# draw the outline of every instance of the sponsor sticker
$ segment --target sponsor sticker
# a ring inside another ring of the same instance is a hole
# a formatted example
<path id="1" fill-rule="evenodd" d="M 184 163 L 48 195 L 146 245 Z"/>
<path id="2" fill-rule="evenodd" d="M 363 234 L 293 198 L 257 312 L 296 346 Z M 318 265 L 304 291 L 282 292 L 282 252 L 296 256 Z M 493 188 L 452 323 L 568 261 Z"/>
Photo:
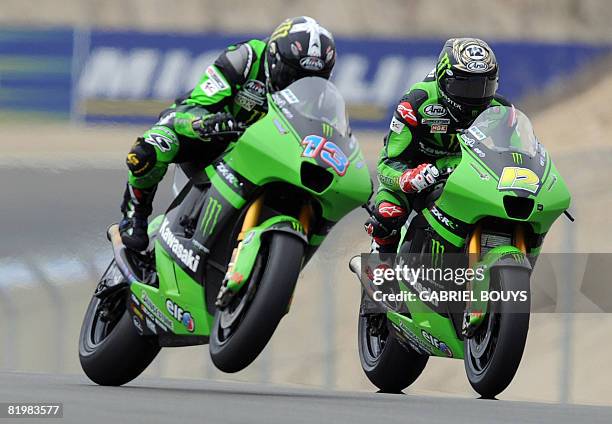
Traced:
<path id="1" fill-rule="evenodd" d="M 157 328 L 155 324 L 149 317 L 145 317 L 145 322 L 147 327 L 153 334 L 157 334 Z"/>
<path id="2" fill-rule="evenodd" d="M 438 207 L 433 206 L 430 210 L 433 216 L 434 215 L 437 219 L 437 220 L 447 227 L 453 230 L 455 230 L 458 228 L 456 224 L 452 221 L 437 208 Z"/>
<path id="3" fill-rule="evenodd" d="M 449 125 L 450 123 L 450 119 L 446 118 L 423 118 L 421 121 L 422 124 L 433 125 Z"/>
<path id="4" fill-rule="evenodd" d="M 170 221 L 166 218 L 165 218 L 160 228 L 159 233 L 160 237 L 168 247 L 171 252 L 188 268 L 193 272 L 197 271 L 200 260 L 200 256 L 194 253 L 192 249 L 186 248 L 182 243 L 172 232 L 169 227 Z"/>
<path id="5" fill-rule="evenodd" d="M 208 79 L 201 84 L 200 83 L 200 87 L 208 96 L 212 96 L 220 92 L 230 87 L 225 81 L 223 77 L 219 74 L 213 66 L 209 66 L 204 73 L 208 76 Z"/>
<path id="6" fill-rule="evenodd" d="M 173 323 L 154 303 L 149 297 L 146 291 L 142 290 L 141 297 L 142 301 L 148 310 L 153 314 L 154 314 L 156 323 L 166 332 L 168 328 L 173 329 Z"/>
<path id="7" fill-rule="evenodd" d="M 461 134 L 461 138 L 467 146 L 472 147 L 478 142 L 464 134 Z"/>
<path id="8" fill-rule="evenodd" d="M 431 133 L 446 133 L 448 129 L 448 125 L 444 125 L 436 124 L 431 126 Z"/>
<path id="9" fill-rule="evenodd" d="M 488 66 L 485 62 L 481 61 L 470 61 L 466 66 L 467 69 L 473 72 L 477 72 L 478 73 L 487 71 L 489 67 Z"/>
<path id="10" fill-rule="evenodd" d="M 138 330 L 139 334 L 143 334 L 143 329 L 142 324 L 140 320 L 137 316 L 133 316 L 132 319 L 134 327 Z"/>
<path id="11" fill-rule="evenodd" d="M 408 102 L 401 102 L 397 107 L 397 111 L 404 121 L 413 126 L 417 126 L 418 122 L 413 109 L 412 105 Z"/>
<path id="12" fill-rule="evenodd" d="M 398 134 L 400 134 L 406 125 L 403 123 L 394 116 L 390 124 L 390 130 Z"/>
<path id="13" fill-rule="evenodd" d="M 447 112 L 445 107 L 440 104 L 430 104 L 424 108 L 424 114 L 431 117 L 440 117 L 446 115 Z"/>
<path id="14" fill-rule="evenodd" d="M 319 71 L 323 69 L 324 67 L 324 62 L 321 58 L 309 56 L 305 57 L 300 60 L 300 66 L 304 69 L 314 71 Z"/>
<path id="15" fill-rule="evenodd" d="M 217 170 L 231 186 L 238 188 L 242 185 L 236 176 L 226 165 L 224 162 L 221 161 L 217 163 L 216 168 Z"/>
<path id="16" fill-rule="evenodd" d="M 250 111 L 257 106 L 262 106 L 265 102 L 266 87 L 260 80 L 248 80 L 237 94 L 235 98 L 235 103 L 247 110 Z"/>
<path id="17" fill-rule="evenodd" d="M 467 130 L 479 141 L 485 140 L 486 136 L 478 127 L 472 127 Z"/>
<path id="18" fill-rule="evenodd" d="M 486 156 L 485 154 L 480 148 L 476 147 L 472 149 L 480 158 L 484 158 Z"/>
<path id="19" fill-rule="evenodd" d="M 191 312 L 186 311 L 176 303 L 170 299 L 166 299 L 166 309 L 178 322 L 182 323 L 189 332 L 193 332 L 195 329 L 195 323 L 190 313 Z"/>
<path id="20" fill-rule="evenodd" d="M 421 334 L 426 341 L 446 355 L 447 357 L 452 358 L 453 354 L 450 348 L 443 342 L 424 330 L 421 330 Z"/>
<path id="21" fill-rule="evenodd" d="M 281 94 L 289 104 L 295 104 L 299 102 L 299 100 L 295 94 L 289 89 L 285 89 L 280 92 Z"/>

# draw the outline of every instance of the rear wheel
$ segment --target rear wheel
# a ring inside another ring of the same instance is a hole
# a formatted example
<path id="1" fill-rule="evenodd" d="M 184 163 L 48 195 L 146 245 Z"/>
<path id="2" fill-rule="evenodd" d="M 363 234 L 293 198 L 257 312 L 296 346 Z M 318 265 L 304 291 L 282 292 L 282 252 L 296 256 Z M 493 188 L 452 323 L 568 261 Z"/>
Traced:
<path id="1" fill-rule="evenodd" d="M 291 299 L 301 268 L 304 251 L 304 242 L 291 235 L 279 232 L 271 235 L 267 244 L 262 246 L 249 281 L 227 306 L 216 311 L 209 347 L 211 358 L 216 367 L 225 372 L 231 373 L 240 371 L 253 362 L 269 341 L 283 316 L 287 313 Z"/>
<path id="2" fill-rule="evenodd" d="M 420 375 L 428 362 L 429 356 L 420 354 L 408 347 L 403 347 L 388 329 L 388 321 L 385 314 L 381 313 L 375 314 L 365 314 L 360 312 L 358 327 L 358 344 L 361 366 L 369 380 L 384 393 L 399 393 L 415 381 Z M 366 300 L 365 296 L 362 292 L 362 306 L 359 310 L 363 311 L 363 305 Z"/>
<path id="3" fill-rule="evenodd" d="M 527 269 L 516 267 L 499 267 L 494 269 L 491 282 L 493 288 L 503 293 L 525 291 L 528 297 L 526 302 L 490 302 L 486 319 L 472 337 L 464 342 L 464 363 L 467 376 L 472 387 L 484 398 L 493 398 L 507 388 L 513 379 L 521 360 L 525 345 L 529 326 L 529 279 L 530 275 Z"/>
<path id="4" fill-rule="evenodd" d="M 93 296 L 88 307 L 82 324 L 79 342 L 79 357 L 82 369 L 89 378 L 97 384 L 107 386 L 120 386 L 139 376 L 153 360 L 161 349 L 158 345 L 138 333 L 126 306 L 129 288 L 125 282 L 116 283 L 121 274 L 113 261 L 102 278 L 96 290 L 98 294 Z"/>

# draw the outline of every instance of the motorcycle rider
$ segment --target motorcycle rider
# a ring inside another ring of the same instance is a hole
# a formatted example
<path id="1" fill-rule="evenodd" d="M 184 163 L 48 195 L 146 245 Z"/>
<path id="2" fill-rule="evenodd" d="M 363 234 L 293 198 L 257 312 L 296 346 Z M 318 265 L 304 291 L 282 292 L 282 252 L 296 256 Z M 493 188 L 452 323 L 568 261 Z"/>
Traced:
<path id="1" fill-rule="evenodd" d="M 486 42 L 475 38 L 453 38 L 446 41 L 440 54 L 435 69 L 430 72 L 423 81 L 414 84 L 398 103 L 390 124 L 390 130 L 384 141 L 377 166 L 379 186 L 375 199 L 375 206 L 372 216 L 365 222 L 365 229 L 373 239 L 372 250 L 382 253 L 395 253 L 400 239 L 400 229 L 407 219 L 416 196 L 425 189 L 436 183 L 440 173 L 435 164 L 436 159 L 459 154 L 461 150 L 456 136 L 458 132 L 469 127 L 474 120 L 482 111 L 491 106 L 512 106 L 507 100 L 497 94 L 499 67 L 493 51 Z"/>
<path id="2" fill-rule="evenodd" d="M 267 94 L 281 90 L 302 77 L 316 76 L 328 79 L 335 64 L 336 50 L 332 34 L 311 17 L 303 16 L 284 20 L 266 40 L 255 39 L 229 46 L 204 73 L 194 89 L 180 98 L 171 106 L 160 114 L 158 122 L 137 139 L 127 156 L 128 180 L 121 209 L 123 217 L 119 227 L 123 243 L 133 251 L 143 251 L 148 247 L 147 223 L 156 189 L 170 163 L 180 163 L 198 160 L 209 164 L 224 150 L 230 140 L 224 134 L 252 124 L 267 114 Z"/>

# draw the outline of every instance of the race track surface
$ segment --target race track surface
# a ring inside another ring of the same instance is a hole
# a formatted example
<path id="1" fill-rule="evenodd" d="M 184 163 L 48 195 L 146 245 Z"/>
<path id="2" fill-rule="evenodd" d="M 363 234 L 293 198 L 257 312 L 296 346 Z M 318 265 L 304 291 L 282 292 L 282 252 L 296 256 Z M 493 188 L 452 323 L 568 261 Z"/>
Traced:
<path id="1" fill-rule="evenodd" d="M 526 402 L 494 401 L 464 398 L 423 396 L 414 394 L 402 395 L 331 391 L 296 387 L 212 381 L 141 379 L 122 388 L 96 387 L 83 376 L 65 376 L 38 374 L 0 373 L 0 399 L 4 402 L 29 402 L 55 401 L 64 403 L 64 418 L 53 422 L 76 423 L 237 423 L 287 424 L 292 423 L 369 423 L 471 423 L 607 423 L 612 422 L 612 408 L 604 407 L 547 404 Z M 31 420 L 19 419 L 23 424 Z"/>

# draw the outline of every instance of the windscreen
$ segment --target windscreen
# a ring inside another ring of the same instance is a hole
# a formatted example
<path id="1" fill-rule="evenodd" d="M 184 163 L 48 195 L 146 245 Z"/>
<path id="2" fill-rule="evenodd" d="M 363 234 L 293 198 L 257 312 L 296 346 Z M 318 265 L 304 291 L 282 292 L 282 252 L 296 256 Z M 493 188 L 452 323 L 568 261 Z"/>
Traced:
<path id="1" fill-rule="evenodd" d="M 319 77 L 307 77 L 298 80 L 272 96 L 275 103 L 281 108 L 285 108 L 289 109 L 290 113 L 299 115 L 307 119 L 320 121 L 330 125 L 338 131 L 341 135 L 346 135 L 348 128 L 348 122 L 345 101 L 334 84 L 327 80 Z"/>
<path id="2" fill-rule="evenodd" d="M 462 136 L 464 140 L 468 145 L 478 143 L 491 150 L 497 152 L 501 152 L 510 151 L 525 154 L 531 158 L 535 157 L 542 149 L 534 133 L 532 125 L 530 121 L 525 114 L 513 107 L 497 106 L 486 109 L 483 113 L 482 112 Z"/>

